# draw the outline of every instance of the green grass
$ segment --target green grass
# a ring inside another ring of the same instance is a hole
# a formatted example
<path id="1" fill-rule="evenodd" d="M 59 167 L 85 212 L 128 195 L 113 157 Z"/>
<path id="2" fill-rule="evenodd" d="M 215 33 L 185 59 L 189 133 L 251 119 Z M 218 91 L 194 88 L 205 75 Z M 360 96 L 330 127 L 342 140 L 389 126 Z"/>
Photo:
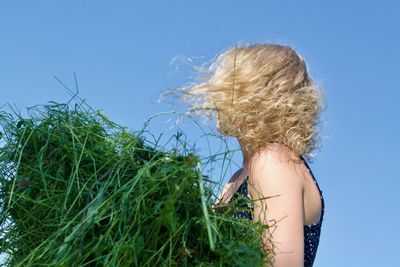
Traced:
<path id="1" fill-rule="evenodd" d="M 261 250 L 261 234 L 269 227 L 232 216 L 237 209 L 233 204 L 217 208 L 213 205 L 215 198 L 213 188 L 220 185 L 202 174 L 202 159 L 184 142 L 183 133 L 178 132 L 167 141 L 174 143 L 172 150 L 160 149 L 158 143 L 152 143 L 145 139 L 143 131 L 131 132 L 106 118 L 103 114 L 90 108 L 82 102 L 73 104 L 49 102 L 45 105 L 39 105 L 28 109 L 28 116 L 24 118 L 19 113 L 0 111 L 1 142 L 0 155 L 0 202 L 1 206 L 0 229 L 0 253 L 9 254 L 4 266 L 260 266 L 269 253 Z"/>

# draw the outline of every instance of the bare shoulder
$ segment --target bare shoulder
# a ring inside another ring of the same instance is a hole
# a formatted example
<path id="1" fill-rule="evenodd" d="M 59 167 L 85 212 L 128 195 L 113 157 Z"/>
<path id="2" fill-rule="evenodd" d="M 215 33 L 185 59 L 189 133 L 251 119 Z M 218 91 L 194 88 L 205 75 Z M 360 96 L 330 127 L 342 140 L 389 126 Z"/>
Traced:
<path id="1" fill-rule="evenodd" d="M 271 193 L 273 193 L 274 189 L 297 190 L 303 190 L 304 182 L 303 175 L 301 171 L 301 159 L 290 149 L 284 145 L 276 143 L 273 143 L 268 148 L 260 151 L 251 159 L 249 169 L 249 181 L 251 184 L 260 186 Z"/>
<path id="2" fill-rule="evenodd" d="M 300 159 L 291 149 L 286 146 L 282 144 L 276 143 L 272 143 L 267 147 L 256 153 L 252 159 L 252 161 L 256 160 L 257 161 L 267 161 L 281 163 L 286 164 L 289 162 L 298 162 Z"/>
<path id="3" fill-rule="evenodd" d="M 234 173 L 230 179 L 229 178 L 228 184 L 231 183 L 235 182 L 236 179 L 240 176 L 243 169 L 244 168 L 241 168 L 239 169 Z"/>
<path id="4" fill-rule="evenodd" d="M 242 172 L 243 168 L 240 169 L 236 171 L 225 185 L 222 191 L 217 198 L 216 204 L 222 202 L 224 202 L 231 197 L 231 193 L 227 191 L 231 191 L 231 189 L 236 182 L 236 181 L 240 176 Z"/>
<path id="5" fill-rule="evenodd" d="M 264 245 L 269 246 L 269 240 L 273 239 L 275 255 L 274 254 L 275 263 L 280 266 L 299 266 L 304 260 L 304 229 L 303 180 L 300 173 L 298 173 L 297 159 L 301 159 L 294 154 L 290 149 L 280 144 L 277 144 L 259 152 L 251 161 L 249 168 L 249 183 L 248 192 L 254 201 L 254 220 L 270 225 L 272 231 L 267 231 L 263 237 Z"/>

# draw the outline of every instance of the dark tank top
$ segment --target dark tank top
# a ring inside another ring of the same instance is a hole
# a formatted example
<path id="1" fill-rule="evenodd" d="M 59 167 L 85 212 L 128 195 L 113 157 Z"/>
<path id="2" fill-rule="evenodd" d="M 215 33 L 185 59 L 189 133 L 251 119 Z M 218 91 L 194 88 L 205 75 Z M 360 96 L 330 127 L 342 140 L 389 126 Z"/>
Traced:
<path id="1" fill-rule="evenodd" d="M 322 211 L 319 223 L 303 225 L 304 229 L 304 267 L 312 267 L 315 259 L 319 242 L 321 232 L 321 228 L 324 214 L 325 205 L 323 196 L 319 186 L 309 166 L 304 158 L 301 155 L 300 157 L 303 161 L 310 172 L 319 191 L 322 204 Z M 240 195 L 246 198 L 249 198 L 247 186 L 248 186 L 248 175 L 244 182 L 240 186 L 232 197 L 229 202 L 234 200 Z M 238 217 L 245 218 L 251 220 L 253 219 L 252 214 L 249 210 L 253 210 L 252 202 L 248 204 L 252 205 L 245 210 L 237 211 L 234 215 L 234 217 Z M 245 204 L 245 200 L 238 199 L 236 203 L 239 207 L 243 207 Z"/>

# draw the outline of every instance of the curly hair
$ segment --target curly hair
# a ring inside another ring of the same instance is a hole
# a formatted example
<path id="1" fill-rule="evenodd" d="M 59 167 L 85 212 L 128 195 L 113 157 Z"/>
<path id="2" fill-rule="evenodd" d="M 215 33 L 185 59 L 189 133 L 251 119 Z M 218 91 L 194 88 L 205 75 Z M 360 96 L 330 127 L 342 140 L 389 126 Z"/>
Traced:
<path id="1" fill-rule="evenodd" d="M 191 102 L 192 110 L 210 119 L 214 114 L 219 122 L 218 131 L 223 135 L 236 137 L 243 142 L 245 150 L 251 155 L 273 143 L 281 143 L 288 147 L 295 153 L 311 160 L 315 149 L 320 148 L 321 140 L 316 126 L 320 123 L 320 113 L 324 106 L 324 94 L 310 76 L 304 59 L 289 46 L 281 44 L 251 44 L 232 47 L 221 53 L 205 71 L 203 79 L 198 83 L 176 90 L 183 93 L 181 100 L 185 102 Z"/>

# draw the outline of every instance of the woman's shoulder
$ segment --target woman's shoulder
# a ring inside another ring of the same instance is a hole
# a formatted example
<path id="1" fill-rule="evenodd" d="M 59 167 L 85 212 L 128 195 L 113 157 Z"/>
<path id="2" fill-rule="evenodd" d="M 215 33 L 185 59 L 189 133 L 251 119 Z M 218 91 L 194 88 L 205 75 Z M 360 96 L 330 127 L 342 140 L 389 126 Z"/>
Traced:
<path id="1" fill-rule="evenodd" d="M 256 156 L 251 159 L 249 170 L 249 179 L 251 183 L 268 183 L 270 187 L 274 184 L 289 183 L 295 187 L 302 188 L 304 187 L 304 181 L 301 167 L 302 161 L 291 149 L 284 145 L 277 143 L 265 149 L 260 150 Z"/>
<path id="2" fill-rule="evenodd" d="M 233 183 L 241 176 L 243 169 L 244 168 L 241 168 L 239 169 L 234 173 L 230 179 L 229 178 L 228 184 Z"/>
<path id="3" fill-rule="evenodd" d="M 270 143 L 270 144 L 259 151 L 251 158 L 251 164 L 255 164 L 256 163 L 260 164 L 260 162 L 281 163 L 286 163 L 293 162 L 298 163 L 301 161 L 300 157 L 295 154 L 290 148 L 283 144 L 279 143 Z"/>
<path id="4" fill-rule="evenodd" d="M 218 197 L 217 199 L 218 199 L 216 203 L 223 202 L 224 202 L 231 198 L 232 194 L 232 188 L 237 188 L 237 183 L 238 185 L 239 180 L 238 180 L 242 175 L 243 168 L 240 168 L 240 169 L 236 171 L 225 185 L 222 191 Z"/>

